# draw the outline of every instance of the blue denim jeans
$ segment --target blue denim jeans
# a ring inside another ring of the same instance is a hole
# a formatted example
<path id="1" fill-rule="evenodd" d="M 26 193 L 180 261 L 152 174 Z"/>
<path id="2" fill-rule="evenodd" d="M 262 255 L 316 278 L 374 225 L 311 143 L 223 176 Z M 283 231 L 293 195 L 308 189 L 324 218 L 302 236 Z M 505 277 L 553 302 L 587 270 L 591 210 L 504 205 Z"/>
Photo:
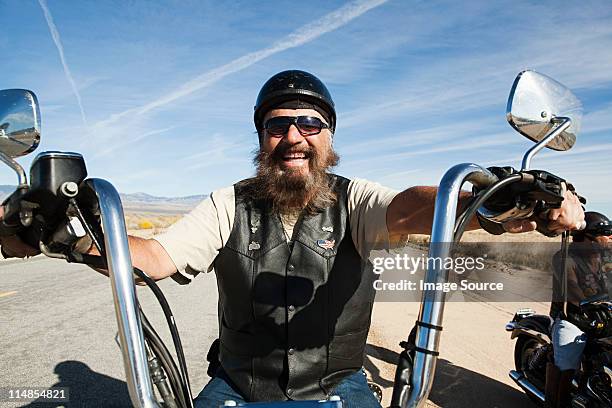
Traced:
<path id="1" fill-rule="evenodd" d="M 586 345 L 586 340 L 587 336 L 576 326 L 568 321 L 557 318 L 553 326 L 552 333 L 552 338 L 554 354 L 554 363 L 561 371 L 578 369 L 583 351 Z"/>
<path id="2" fill-rule="evenodd" d="M 342 398 L 344 408 L 380 408 L 381 406 L 373 395 L 367 384 L 366 378 L 362 370 L 359 370 L 343 380 L 334 390 L 330 395 L 336 395 Z M 194 404 L 195 408 L 216 408 L 223 405 L 226 400 L 232 400 L 238 403 L 245 403 L 244 399 L 240 394 L 233 386 L 223 371 L 220 369 L 216 376 L 209 382 L 195 399 Z"/>

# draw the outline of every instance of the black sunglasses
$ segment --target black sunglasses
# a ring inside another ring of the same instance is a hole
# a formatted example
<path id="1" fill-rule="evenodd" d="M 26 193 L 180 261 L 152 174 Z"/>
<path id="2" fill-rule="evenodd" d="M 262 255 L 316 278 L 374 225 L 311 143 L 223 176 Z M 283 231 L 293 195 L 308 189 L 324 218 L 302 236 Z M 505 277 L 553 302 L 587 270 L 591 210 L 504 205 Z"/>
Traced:
<path id="1" fill-rule="evenodd" d="M 585 235 L 592 237 L 603 236 L 612 236 L 612 227 L 607 227 L 609 228 L 599 228 L 591 230 L 585 232 Z"/>
<path id="2" fill-rule="evenodd" d="M 291 125 L 295 125 L 302 136 L 312 136 L 320 133 L 322 129 L 326 129 L 330 127 L 320 119 L 316 117 L 304 116 L 293 117 L 289 116 L 279 116 L 268 119 L 264 124 L 264 128 L 270 136 L 281 137 L 287 134 Z"/>
<path id="3" fill-rule="evenodd" d="M 587 234 L 594 236 L 608 236 L 612 235 L 612 225 L 608 222 L 600 222 L 589 228 L 584 232 Z"/>

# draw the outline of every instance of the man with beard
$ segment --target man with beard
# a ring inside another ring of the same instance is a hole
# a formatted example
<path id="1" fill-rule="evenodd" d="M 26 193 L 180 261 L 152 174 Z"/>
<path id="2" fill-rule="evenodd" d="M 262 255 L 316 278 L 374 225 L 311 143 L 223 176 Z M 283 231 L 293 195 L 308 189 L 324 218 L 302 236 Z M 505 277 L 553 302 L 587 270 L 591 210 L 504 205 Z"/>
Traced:
<path id="1" fill-rule="evenodd" d="M 389 234 L 428 233 L 431 227 L 436 189 L 431 187 L 415 187 L 399 193 L 365 180 L 349 180 L 327 172 L 339 159 L 332 146 L 336 115 L 331 96 L 323 83 L 313 75 L 302 71 L 284 71 L 270 78 L 262 88 L 256 102 L 254 120 L 261 146 L 255 157 L 256 176 L 215 192 L 195 210 L 156 239 L 171 259 L 165 261 L 167 274 L 179 270 L 174 276 L 178 280 L 191 279 L 199 271 L 215 270 L 219 286 L 220 368 L 196 400 L 197 406 L 212 407 L 226 400 L 251 401 L 322 399 L 330 395 L 340 395 L 349 407 L 378 407 L 361 370 L 374 297 L 373 278 L 368 260 L 369 250 L 387 247 Z M 573 227 L 581 223 L 582 210 L 575 196 L 569 193 L 563 210 L 552 213 L 551 229 Z M 506 226 L 516 231 L 534 229 L 531 222 Z"/>
<path id="2" fill-rule="evenodd" d="M 311 73 L 292 70 L 276 74 L 264 84 L 257 99 L 254 118 L 260 146 L 255 158 L 256 176 L 216 191 L 163 234 L 149 240 L 129 237 L 133 264 L 155 279 L 169 277 L 186 284 L 200 272 L 215 270 L 219 289 L 219 367 L 195 401 L 197 407 L 215 407 L 227 400 L 242 401 L 320 400 L 332 395 L 339 395 L 349 407 L 380 407 L 367 385 L 362 368 L 374 297 L 373 275 L 368 257 L 370 250 L 388 247 L 389 235 L 430 233 L 433 216 L 436 187 L 413 187 L 399 193 L 365 180 L 349 180 L 328 172 L 339 160 L 332 146 L 336 117 L 333 101 L 325 85 Z M 549 230 L 575 229 L 584 219 L 578 198 L 568 192 L 560 209 L 550 211 Z M 505 231 L 518 232 L 535 230 L 535 221 L 522 221 L 504 225 Z M 469 228 L 479 228 L 476 220 Z"/>
<path id="3" fill-rule="evenodd" d="M 555 320 L 551 330 L 554 354 L 553 361 L 548 363 L 546 369 L 545 398 L 546 406 L 553 408 L 567 406 L 571 389 L 571 383 L 576 371 L 580 367 L 582 355 L 587 343 L 588 333 L 593 336 L 604 337 L 611 317 L 607 305 L 603 305 L 598 312 L 596 322 L 603 324 L 603 328 L 597 329 L 592 320 L 592 316 L 586 317 L 580 307 L 580 303 L 586 299 L 601 296 L 608 296 L 610 291 L 609 274 L 611 270 L 612 223 L 608 217 L 601 213 L 589 211 L 585 213 L 586 227 L 582 230 L 572 232 L 573 239 L 568 248 L 566 257 L 562 250 L 555 254 L 553 261 L 556 278 L 554 301 L 551 305 L 551 315 Z M 564 292 L 559 286 L 566 282 L 567 297 L 562 297 Z"/>
<path id="4" fill-rule="evenodd" d="M 260 146 L 254 159 L 257 170 L 255 177 L 217 191 L 190 214 L 156 239 L 170 255 L 180 274 L 173 277 L 179 281 L 192 278 L 198 271 L 215 269 L 219 286 L 220 366 L 211 381 L 196 399 L 196 405 L 203 407 L 217 406 L 226 400 L 253 401 L 323 399 L 330 395 L 339 395 L 349 407 L 380 407 L 369 388 L 361 367 L 374 296 L 371 278 L 364 270 L 370 246 L 386 241 L 386 210 L 396 192 L 363 180 L 350 181 L 327 172 L 340 160 L 331 144 L 336 119 L 332 99 L 324 85 L 313 75 L 300 71 L 286 71 L 273 76 L 263 87 L 257 99 L 254 119 Z"/>

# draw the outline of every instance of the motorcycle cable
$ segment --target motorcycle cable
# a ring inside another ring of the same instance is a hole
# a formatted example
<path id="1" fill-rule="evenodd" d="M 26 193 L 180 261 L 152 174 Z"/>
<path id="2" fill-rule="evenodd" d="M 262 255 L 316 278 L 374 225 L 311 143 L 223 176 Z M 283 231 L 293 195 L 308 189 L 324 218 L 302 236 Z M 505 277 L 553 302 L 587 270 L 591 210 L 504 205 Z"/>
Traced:
<path id="1" fill-rule="evenodd" d="M 487 200 L 496 192 L 504 187 L 522 180 L 524 175 L 517 173 L 500 180 L 491 185 L 479 195 L 474 198 L 458 218 L 456 222 L 454 234 L 454 242 L 459 242 L 465 230 L 465 229 L 476 212 L 484 203 Z"/>
<path id="2" fill-rule="evenodd" d="M 455 225 L 454 234 L 454 243 L 459 242 L 466 227 L 478 208 L 497 191 L 506 186 L 519 181 L 523 178 L 520 174 L 513 174 L 513 175 L 497 181 L 481 192 L 479 196 L 473 197 L 468 206 L 458 217 Z M 395 385 L 404 383 L 407 370 L 411 369 L 414 359 L 414 353 L 416 330 L 416 324 L 412 330 L 407 341 L 400 344 L 404 349 L 401 354 L 398 362 L 395 377 Z M 402 388 L 394 387 L 393 390 L 390 408 L 400 407 L 400 401 L 402 392 Z"/>
<path id="3" fill-rule="evenodd" d="M 106 267 L 106 262 L 105 249 L 101 243 L 103 234 L 99 227 L 99 225 L 95 232 L 91 226 L 95 224 L 86 218 L 77 202 L 74 198 L 70 198 L 69 202 L 74 209 L 77 217 L 81 223 L 85 230 L 92 240 L 93 245 L 96 247 L 100 254 L 100 256 L 104 261 Z"/>
<path id="4" fill-rule="evenodd" d="M 168 384 L 166 372 L 164 371 L 163 362 L 160 365 L 160 357 L 155 352 L 147 340 L 145 343 L 145 351 L 151 378 L 154 386 L 156 386 L 164 402 L 166 408 L 179 408 L 177 404 L 174 392 L 171 384 Z"/>
<path id="5" fill-rule="evenodd" d="M 176 365 L 168 352 L 164 353 L 171 360 L 164 359 L 164 369 L 174 366 L 175 378 L 181 386 L 182 392 L 187 398 L 182 397 L 181 400 L 188 400 L 188 404 L 183 405 L 187 407 L 192 407 L 193 402 L 187 368 L 182 346 L 175 320 L 168 303 L 163 293 L 155 281 L 138 268 L 134 268 L 134 273 L 145 282 L 155 295 L 161 307 L 170 330 L 180 367 L 180 372 L 176 369 Z M 99 226 L 87 219 L 74 199 L 70 199 L 71 203 L 75 209 L 76 215 L 91 238 L 93 244 L 97 249 L 101 255 L 100 256 L 88 255 L 73 256 L 73 260 L 89 264 L 96 267 L 101 267 L 108 269 L 105 253 L 105 249 L 102 243 L 103 239 L 103 234 Z M 143 329 L 145 320 L 149 326 L 149 333 L 154 332 L 144 313 L 140 310 L 143 321 Z M 161 345 L 167 350 L 162 341 Z M 91 228 L 94 224 L 97 228 Z M 158 335 L 157 340 L 161 341 Z"/>
<path id="6" fill-rule="evenodd" d="M 189 380 L 186 363 L 180 338 L 171 309 L 163 293 L 155 281 L 138 268 L 134 268 L 134 273 L 145 282 L 152 291 L 157 299 L 162 309 L 169 327 L 178 358 L 183 380 L 186 384 L 187 393 L 191 400 L 191 393 L 189 385 Z M 69 200 L 75 210 L 77 217 L 83 225 L 85 230 L 90 236 L 94 244 L 100 253 L 104 266 L 107 267 L 105 260 L 105 250 L 101 243 L 103 234 L 98 228 L 95 232 L 91 226 L 92 224 L 86 218 L 75 199 Z M 84 255 L 84 259 L 97 257 Z M 99 261 L 94 263 L 99 265 Z"/>
<path id="7" fill-rule="evenodd" d="M 549 315 L 554 318 L 559 317 L 562 319 L 567 319 L 567 314 L 566 307 L 568 299 L 567 274 L 567 267 L 569 252 L 569 241 L 570 231 L 564 231 L 561 240 L 561 276 L 556 278 L 561 280 L 557 282 L 561 284 L 556 287 L 561 292 L 555 295 L 553 286 L 553 297 L 550 308 Z M 555 281 L 555 277 L 553 277 L 553 284 Z"/>
<path id="8" fill-rule="evenodd" d="M 192 401 L 192 397 L 186 362 L 180 337 L 173 314 L 167 301 L 163 293 L 155 281 L 138 268 L 134 268 L 134 273 L 146 283 L 157 299 L 161 307 L 167 322 L 171 335 L 179 363 L 180 372 L 183 385 L 183 391 Z"/>
<path id="9" fill-rule="evenodd" d="M 142 310 L 139 304 L 139 309 L 144 335 L 155 356 L 157 356 L 160 360 L 163 368 L 169 379 L 170 385 L 182 408 L 193 408 L 193 403 L 189 394 L 185 394 L 182 379 L 179 371 L 169 351 Z"/>

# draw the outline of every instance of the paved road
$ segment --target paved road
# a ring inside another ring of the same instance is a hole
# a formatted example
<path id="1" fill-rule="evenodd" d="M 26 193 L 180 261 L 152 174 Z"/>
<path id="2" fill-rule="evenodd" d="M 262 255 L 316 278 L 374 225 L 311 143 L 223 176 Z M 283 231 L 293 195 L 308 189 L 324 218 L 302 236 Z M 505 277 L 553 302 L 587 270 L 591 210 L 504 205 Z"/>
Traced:
<path id="1" fill-rule="evenodd" d="M 37 257 L 26 261 L 3 261 L 0 267 L 0 386 L 38 387 L 63 386 L 71 387 L 71 401 L 80 401 L 73 406 L 129 406 L 120 352 L 114 340 L 117 330 L 109 279 L 88 268 L 42 257 Z M 184 347 L 193 391 L 198 392 L 207 381 L 206 370 L 206 354 L 217 330 L 216 309 L 217 294 L 214 275 L 198 279 L 191 285 L 181 287 L 170 281 L 160 282 L 175 315 Z M 147 287 L 138 287 L 138 295 L 145 311 L 161 336 L 166 331 L 161 311 Z M 168 336 L 165 344 L 171 344 Z"/>
<path id="2" fill-rule="evenodd" d="M 37 256 L 27 261 L 2 261 L 0 267 L 0 386 L 70 387 L 73 406 L 129 406 L 119 350 L 114 339 L 117 330 L 111 291 L 108 279 L 85 267 Z M 457 302 L 448 304 L 445 316 L 445 327 L 431 405 L 447 407 L 531 407 L 530 401 L 508 380 L 507 372 L 512 366 L 512 344 L 502 327 L 520 304 Z M 171 281 L 160 282 L 174 312 L 182 337 L 193 389 L 196 394 L 207 381 L 205 355 L 217 331 L 216 304 L 217 296 L 214 275 L 200 277 L 190 285 L 182 287 Z M 376 303 L 366 362 L 366 367 L 375 381 L 385 388 L 385 401 L 389 398 L 400 339 L 404 340 L 418 313 L 418 303 Z M 138 287 L 138 295 L 148 315 L 160 332 L 165 332 L 165 326 L 155 300 L 146 287 Z M 0 406 L 24 406 L 24 404 L 4 405 Z"/>

